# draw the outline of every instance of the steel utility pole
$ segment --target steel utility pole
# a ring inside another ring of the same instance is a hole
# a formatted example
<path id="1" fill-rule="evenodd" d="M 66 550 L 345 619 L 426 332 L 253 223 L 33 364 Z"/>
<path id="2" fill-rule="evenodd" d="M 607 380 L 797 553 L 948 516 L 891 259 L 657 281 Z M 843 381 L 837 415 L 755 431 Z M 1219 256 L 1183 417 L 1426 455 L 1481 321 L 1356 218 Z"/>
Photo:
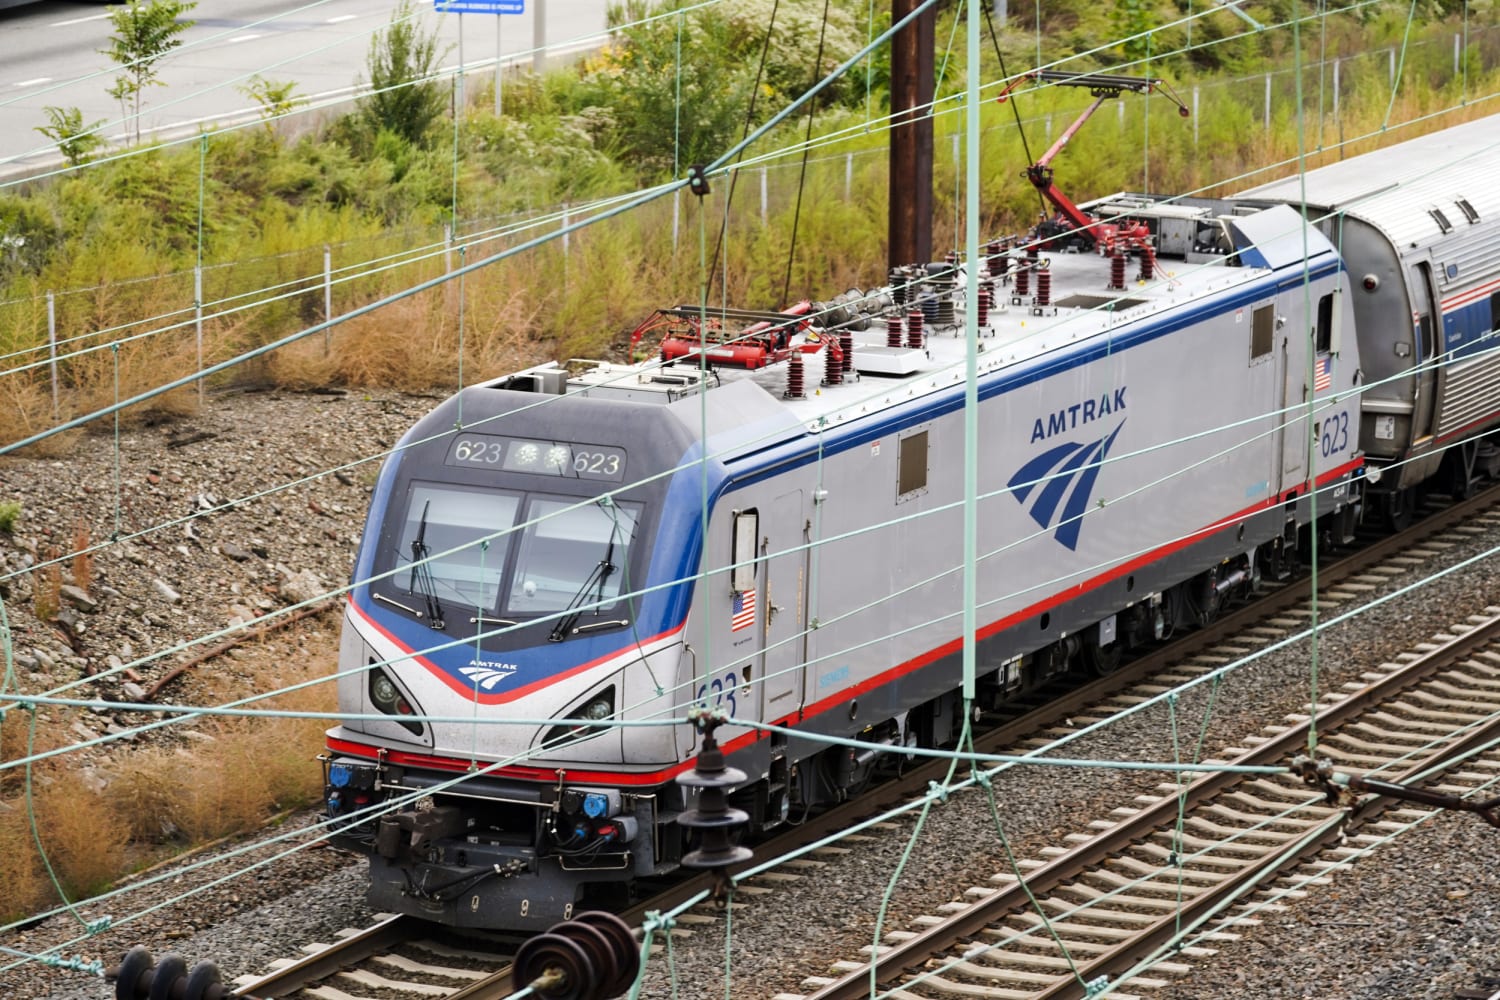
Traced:
<path id="1" fill-rule="evenodd" d="M 933 122 L 929 111 L 934 92 L 935 8 L 929 8 L 892 38 L 891 93 L 891 141 L 890 145 L 888 259 L 891 267 L 932 260 L 933 162 Z M 892 0 L 892 22 L 897 23 L 918 7 L 920 0 Z"/>

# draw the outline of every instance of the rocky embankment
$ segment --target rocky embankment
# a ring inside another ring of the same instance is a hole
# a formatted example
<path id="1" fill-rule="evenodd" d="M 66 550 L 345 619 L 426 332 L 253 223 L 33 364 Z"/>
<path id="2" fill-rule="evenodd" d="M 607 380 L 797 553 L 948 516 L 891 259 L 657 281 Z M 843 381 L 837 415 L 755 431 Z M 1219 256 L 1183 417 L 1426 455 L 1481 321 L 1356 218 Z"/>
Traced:
<path id="1" fill-rule="evenodd" d="M 21 505 L 10 532 L 0 532 L 0 590 L 9 620 L 15 675 L 21 690 L 34 694 L 81 681 L 76 696 L 137 703 L 177 663 L 233 634 L 219 635 L 291 605 L 311 601 L 347 582 L 380 458 L 433 401 L 384 392 L 312 393 L 247 392 L 209 400 L 199 413 L 124 430 L 117 441 L 107 427 L 77 438 L 66 458 L 0 457 L 0 503 Z M 79 740 L 130 726 L 133 721 L 104 710 L 76 723 Z M 93 550 L 86 560 L 68 556 L 82 546 Z M 61 557 L 55 569 L 38 568 Z"/>

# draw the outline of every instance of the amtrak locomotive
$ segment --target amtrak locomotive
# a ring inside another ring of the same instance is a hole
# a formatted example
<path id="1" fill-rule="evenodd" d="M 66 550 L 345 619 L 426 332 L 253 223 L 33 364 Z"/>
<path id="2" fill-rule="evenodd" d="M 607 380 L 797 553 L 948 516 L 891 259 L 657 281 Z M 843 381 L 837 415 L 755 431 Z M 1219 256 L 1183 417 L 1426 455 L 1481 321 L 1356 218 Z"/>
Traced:
<path id="1" fill-rule="evenodd" d="M 978 660 L 980 701 L 994 706 L 1075 665 L 1108 672 L 1130 648 L 1205 621 L 1258 582 L 1292 573 L 1312 538 L 1349 540 L 1372 489 L 1392 515 L 1431 476 L 1473 474 L 1500 416 L 1494 341 L 1500 286 L 1500 190 L 1492 153 L 1499 117 L 1307 174 L 1308 215 L 1292 205 L 1295 183 L 1220 201 L 1124 194 L 1074 207 L 1024 237 L 987 244 L 981 258 L 893 269 L 888 285 L 771 312 L 666 308 L 641 328 L 651 362 L 548 364 L 464 389 L 414 425 L 378 477 L 346 611 L 337 688 L 344 721 L 329 732 L 324 767 L 337 842 L 369 854 L 371 905 L 455 925 L 539 929 L 570 916 L 582 899 L 627 894 L 634 881 L 674 869 L 690 845 L 679 818 L 697 799 L 674 778 L 695 766 L 694 705 L 729 717 L 716 736 L 747 780 L 730 795 L 757 833 L 857 791 L 890 749 L 951 743 L 961 724 L 965 301 L 972 265 L 978 286 Z M 828 745 L 823 736 L 857 737 L 869 750 Z"/>

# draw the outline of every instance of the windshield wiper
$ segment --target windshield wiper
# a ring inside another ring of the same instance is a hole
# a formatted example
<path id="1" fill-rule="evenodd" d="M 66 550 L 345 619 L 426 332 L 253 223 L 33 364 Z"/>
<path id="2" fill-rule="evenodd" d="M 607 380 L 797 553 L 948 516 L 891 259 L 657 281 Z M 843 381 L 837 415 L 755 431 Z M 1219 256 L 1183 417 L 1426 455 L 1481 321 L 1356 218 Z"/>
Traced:
<path id="1" fill-rule="evenodd" d="M 427 615 L 431 627 L 436 630 L 446 629 L 443 613 L 428 559 L 430 552 L 425 543 L 425 534 L 431 500 L 425 502 L 417 533 L 411 544 L 413 562 L 408 589 L 408 593 L 419 593 L 417 587 L 421 585 L 420 595 L 424 598 Z"/>
<path id="2" fill-rule="evenodd" d="M 585 580 L 566 607 L 564 616 L 558 620 L 548 637 L 550 642 L 559 642 L 575 631 L 574 627 L 582 614 L 581 606 L 597 585 L 596 605 L 603 603 L 606 581 L 616 568 L 612 561 L 616 538 L 619 528 L 618 520 L 610 514 L 613 523 L 604 555 Z M 602 498 L 597 502 L 602 510 L 607 502 L 607 498 Z M 600 610 L 596 606 L 595 614 Z"/>

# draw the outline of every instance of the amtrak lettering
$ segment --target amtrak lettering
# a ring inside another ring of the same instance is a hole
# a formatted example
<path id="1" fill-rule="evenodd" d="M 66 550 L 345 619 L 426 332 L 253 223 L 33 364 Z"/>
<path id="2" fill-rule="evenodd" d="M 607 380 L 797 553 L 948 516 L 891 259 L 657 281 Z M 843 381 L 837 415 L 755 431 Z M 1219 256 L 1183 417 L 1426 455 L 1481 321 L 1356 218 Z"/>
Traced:
<path id="1" fill-rule="evenodd" d="M 470 660 L 467 666 L 460 668 L 460 673 L 486 691 L 492 691 L 497 684 L 511 676 L 517 669 L 517 664 L 475 658 Z"/>
<path id="2" fill-rule="evenodd" d="M 1114 390 L 1112 395 L 1108 393 L 1056 411 L 1045 418 L 1037 418 L 1034 422 L 1030 442 L 1034 443 L 1077 428 L 1082 425 L 1124 410 L 1126 406 L 1125 396 L 1126 388 L 1122 386 Z"/>

